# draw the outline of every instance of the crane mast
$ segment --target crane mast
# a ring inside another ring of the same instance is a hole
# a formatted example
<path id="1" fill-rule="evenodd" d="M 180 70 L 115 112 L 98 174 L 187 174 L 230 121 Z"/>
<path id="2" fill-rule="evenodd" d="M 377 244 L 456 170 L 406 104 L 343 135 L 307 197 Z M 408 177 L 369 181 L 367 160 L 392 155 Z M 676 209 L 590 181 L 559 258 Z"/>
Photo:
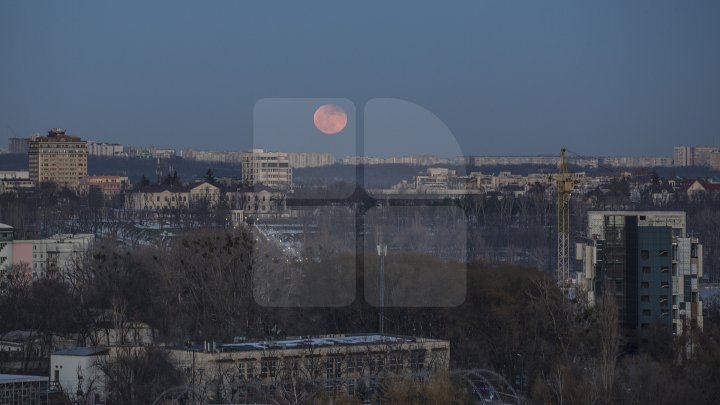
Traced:
<path id="1" fill-rule="evenodd" d="M 566 149 L 562 148 L 558 175 L 557 180 L 557 230 L 558 234 L 557 247 L 557 280 L 560 287 L 564 289 L 568 286 L 570 277 L 569 255 L 570 225 L 570 211 L 569 207 L 570 201 L 570 195 L 573 188 L 573 184 L 567 169 L 566 153 Z"/>

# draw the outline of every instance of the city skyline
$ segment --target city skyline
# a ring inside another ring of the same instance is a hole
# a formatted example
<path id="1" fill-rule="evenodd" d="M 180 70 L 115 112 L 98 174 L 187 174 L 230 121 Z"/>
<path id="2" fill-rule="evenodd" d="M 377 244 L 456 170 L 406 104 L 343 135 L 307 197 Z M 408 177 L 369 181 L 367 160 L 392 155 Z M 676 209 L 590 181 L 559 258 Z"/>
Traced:
<path id="1" fill-rule="evenodd" d="M 440 8 L 429 2 L 383 5 L 383 13 L 377 13 L 378 3 L 336 8 L 327 3 L 287 4 L 280 16 L 273 7 L 262 3 L 215 2 L 211 4 L 179 2 L 149 6 L 143 3 L 101 4 L 87 2 L 75 8 L 49 2 L 4 3 L 0 15 L 0 54 L 5 62 L 0 67 L 0 135 L 24 137 L 38 129 L 62 125 L 87 138 L 131 144 L 176 144 L 199 149 L 243 149 L 252 146 L 254 108 L 263 98 L 345 98 L 359 111 L 374 98 L 394 98 L 416 104 L 437 117 L 457 139 L 464 154 L 550 154 L 563 147 L 585 154 L 655 155 L 676 145 L 680 139 L 689 144 L 715 145 L 719 134 L 720 54 L 714 45 L 720 29 L 716 23 L 720 5 L 713 2 L 695 2 L 678 7 L 673 1 L 656 2 L 546 5 L 529 2 L 518 4 L 475 2 L 456 8 Z M 414 133 L 402 133 L 384 144 L 393 153 L 426 153 Z M 400 125 L 392 116 L 380 123 L 389 128 Z"/>

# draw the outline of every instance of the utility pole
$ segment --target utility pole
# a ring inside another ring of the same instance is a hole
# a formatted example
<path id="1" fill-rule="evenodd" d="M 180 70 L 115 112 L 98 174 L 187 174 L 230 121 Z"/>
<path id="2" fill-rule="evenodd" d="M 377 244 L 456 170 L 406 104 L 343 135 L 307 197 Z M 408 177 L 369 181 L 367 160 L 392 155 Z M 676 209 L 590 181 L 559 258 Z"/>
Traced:
<path id="1" fill-rule="evenodd" d="M 385 281 L 384 268 L 385 258 L 387 254 L 387 245 L 382 243 L 382 235 L 383 234 L 379 233 L 378 240 L 377 251 L 380 258 L 380 278 L 379 282 L 380 304 L 381 309 L 380 314 L 379 325 L 381 340 L 384 340 L 384 327 L 385 287 Z"/>

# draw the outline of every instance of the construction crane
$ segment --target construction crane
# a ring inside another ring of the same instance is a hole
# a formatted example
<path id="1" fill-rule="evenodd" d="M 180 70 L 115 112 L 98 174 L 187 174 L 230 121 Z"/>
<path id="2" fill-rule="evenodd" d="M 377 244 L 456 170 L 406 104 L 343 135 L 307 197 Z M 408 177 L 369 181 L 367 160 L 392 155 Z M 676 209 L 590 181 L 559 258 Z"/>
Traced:
<path id="1" fill-rule="evenodd" d="M 573 183 L 567 168 L 566 149 L 562 148 L 558 175 L 557 180 L 557 230 L 558 234 L 557 247 L 558 250 L 557 255 L 557 280 L 560 287 L 564 290 L 568 287 L 570 279 L 570 254 L 569 250 L 570 230 L 570 195 L 573 189 Z"/>

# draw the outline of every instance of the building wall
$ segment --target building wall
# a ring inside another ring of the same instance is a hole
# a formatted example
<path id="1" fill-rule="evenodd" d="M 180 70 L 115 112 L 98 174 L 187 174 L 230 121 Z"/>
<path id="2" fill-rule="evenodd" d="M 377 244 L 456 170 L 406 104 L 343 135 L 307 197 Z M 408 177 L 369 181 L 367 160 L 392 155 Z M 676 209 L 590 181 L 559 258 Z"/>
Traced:
<path id="1" fill-rule="evenodd" d="M 107 361 L 108 355 L 75 356 L 73 355 L 60 355 L 52 354 L 50 360 L 50 384 L 54 387 L 58 387 L 68 394 L 71 398 L 75 397 L 79 387 L 84 393 L 91 391 L 99 395 L 100 399 L 104 398 L 105 388 L 105 378 L 99 366 L 102 362 Z"/>
<path id="2" fill-rule="evenodd" d="M 61 187 L 66 187 L 72 190 L 77 190 L 81 178 L 87 176 L 87 147 L 86 142 L 77 137 L 66 136 L 64 130 L 58 129 L 50 130 L 48 136 L 35 137 L 30 141 L 28 154 L 30 179 L 36 183 L 51 182 Z"/>
<path id="3" fill-rule="evenodd" d="M 252 186 L 261 184 L 269 187 L 283 189 L 292 189 L 292 170 L 288 158 L 287 153 L 277 152 L 267 152 L 262 149 L 255 149 L 244 152 L 242 158 L 242 178 L 245 185 Z"/>

